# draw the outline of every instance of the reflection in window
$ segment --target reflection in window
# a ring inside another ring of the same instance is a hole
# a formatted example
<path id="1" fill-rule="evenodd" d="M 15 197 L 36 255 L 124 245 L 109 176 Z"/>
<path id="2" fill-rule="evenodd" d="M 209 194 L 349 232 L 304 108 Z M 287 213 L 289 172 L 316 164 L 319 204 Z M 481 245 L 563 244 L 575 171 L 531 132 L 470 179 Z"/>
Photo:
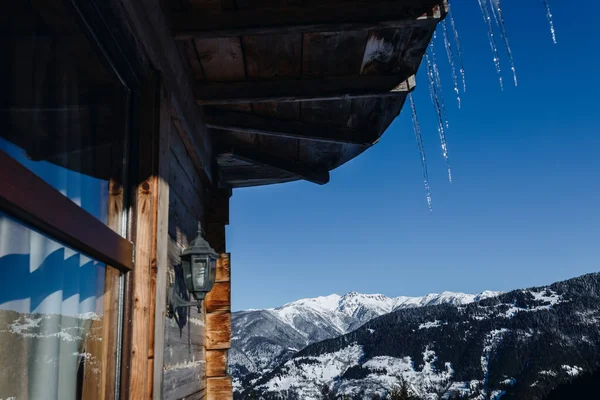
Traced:
<path id="1" fill-rule="evenodd" d="M 89 38 L 69 2 L 7 1 L 0 0 L 8 11 L 0 16 L 0 113 L 0 148 L 86 210 L 120 233 L 122 202 L 124 140 L 126 135 L 129 98 L 127 91 L 99 50 L 97 45 Z"/>
<path id="2" fill-rule="evenodd" d="M 11 398 L 37 400 L 103 399 L 112 397 L 115 389 L 115 381 L 120 273 L 31 229 L 0 211 L 0 324 L 0 399 Z"/>

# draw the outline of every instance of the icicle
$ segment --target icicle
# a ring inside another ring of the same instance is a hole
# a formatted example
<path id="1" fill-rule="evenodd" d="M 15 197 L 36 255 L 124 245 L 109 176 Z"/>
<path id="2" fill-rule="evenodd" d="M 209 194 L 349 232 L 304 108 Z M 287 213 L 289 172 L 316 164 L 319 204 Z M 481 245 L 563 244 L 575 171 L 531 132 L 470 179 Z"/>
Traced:
<path id="1" fill-rule="evenodd" d="M 430 213 L 432 210 L 432 202 L 430 188 L 428 181 L 428 174 L 426 156 L 421 133 L 420 125 L 418 119 L 415 103 L 411 92 L 409 96 L 410 103 L 412 111 L 412 119 L 414 131 L 418 148 L 420 152 L 423 175 L 424 182 L 426 193 L 426 197 L 428 206 Z"/>
<path id="2" fill-rule="evenodd" d="M 514 61 L 514 60 L 508 38 L 505 25 L 502 11 L 500 3 L 500 0 L 489 0 L 492 6 L 492 10 L 496 9 L 494 15 L 498 15 L 497 16 L 496 22 L 501 31 L 502 36 L 504 41 L 513 75 L 514 83 L 515 87 L 518 86 L 518 83 Z"/>
<path id="3" fill-rule="evenodd" d="M 493 53 L 494 57 L 494 63 L 496 67 L 497 72 L 499 76 L 499 79 L 501 90 L 503 90 L 503 84 L 500 65 L 500 61 L 496 42 L 494 32 L 493 26 L 490 15 L 490 10 L 488 4 L 486 0 L 478 0 L 479 5 L 482 13 L 482 16 L 488 28 L 488 37 L 491 49 Z"/>
<path id="4" fill-rule="evenodd" d="M 451 27 L 453 31 L 454 39 L 457 50 L 460 67 L 460 71 L 462 79 L 463 88 L 463 92 L 466 92 L 466 86 L 465 71 L 463 63 L 462 53 L 460 43 L 459 37 L 455 22 L 452 15 L 452 10 L 451 7 L 448 13 L 448 17 L 450 21 Z"/>
<path id="5" fill-rule="evenodd" d="M 492 15 L 496 24 L 499 28 L 500 25 L 499 20 L 497 13 L 497 8 L 493 6 L 492 1 L 493 3 L 493 0 L 489 0 L 492 5 L 491 9 Z"/>
<path id="6" fill-rule="evenodd" d="M 438 120 L 438 124 L 437 126 L 441 144 L 442 152 L 446 165 L 448 172 L 448 177 L 450 182 L 452 182 L 451 168 L 450 167 L 445 134 L 445 130 L 440 102 L 437 94 L 435 78 L 434 77 L 434 70 L 429 56 L 426 52 L 425 56 L 427 64 L 428 70 L 428 75 L 430 94 L 433 103 L 437 113 Z"/>
<path id="7" fill-rule="evenodd" d="M 445 103 L 443 98 L 443 94 L 441 80 L 437 63 L 434 42 L 432 40 L 429 46 L 431 54 L 431 58 L 436 87 L 437 87 L 436 91 L 438 95 L 439 99 L 440 109 L 441 107 L 442 116 L 444 124 L 448 130 L 449 127 L 449 122 L 446 111 L 445 107 Z M 434 39 L 436 39 L 436 36 L 434 32 Z"/>
<path id="8" fill-rule="evenodd" d="M 442 23 L 445 47 L 448 59 L 451 69 L 454 87 L 454 92 L 455 90 L 459 109 L 461 106 L 461 102 L 458 83 L 458 80 L 454 58 L 453 51 L 449 40 L 447 27 L 445 19 Z"/>
<path id="9" fill-rule="evenodd" d="M 543 0 L 544 4 L 546 8 L 546 13 L 548 21 L 549 21 L 552 38 L 554 44 L 557 44 L 556 36 L 555 31 L 553 20 L 553 16 L 550 7 L 548 0 Z"/>

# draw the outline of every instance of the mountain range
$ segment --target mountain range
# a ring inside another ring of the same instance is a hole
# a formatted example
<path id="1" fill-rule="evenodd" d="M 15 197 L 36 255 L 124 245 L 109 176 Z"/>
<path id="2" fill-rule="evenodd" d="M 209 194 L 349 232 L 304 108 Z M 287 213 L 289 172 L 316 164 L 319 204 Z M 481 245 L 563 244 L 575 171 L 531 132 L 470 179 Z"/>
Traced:
<path id="1" fill-rule="evenodd" d="M 271 310 L 257 310 L 238 313 L 235 343 L 255 370 L 244 371 L 244 364 L 232 362 L 232 372 L 246 372 L 238 375 L 235 395 L 236 399 L 362 399 L 389 398 L 392 389 L 402 386 L 416 399 L 521 399 L 542 400 L 551 395 L 554 388 L 563 388 L 579 376 L 596 376 L 600 365 L 600 274 L 595 273 L 541 287 L 515 290 L 507 293 L 485 293 L 479 296 L 456 294 L 431 295 L 407 302 L 409 306 L 401 306 L 402 302 L 376 295 L 351 294 L 302 300 Z M 314 339 L 310 345 L 281 352 L 286 344 L 277 341 L 293 328 L 296 333 L 290 337 L 300 346 Z M 323 340 L 315 341 L 321 332 L 346 332 Z M 252 350 L 252 342 L 263 348 L 263 352 Z M 277 354 L 280 360 L 269 362 L 268 357 Z M 584 398 L 600 398 L 597 391 Z M 383 314 L 368 319 L 369 312 Z M 252 315 L 259 316 L 253 324 L 250 320 Z M 272 327 L 259 334 L 261 328 Z"/>
<path id="2" fill-rule="evenodd" d="M 327 296 L 299 300 L 274 309 L 254 310 L 235 312 L 232 316 L 232 347 L 229 353 L 229 368 L 234 380 L 234 388 L 241 389 L 244 378 L 266 373 L 281 363 L 286 361 L 309 344 L 340 336 L 356 329 L 372 319 L 397 310 L 443 304 L 461 305 L 498 295 L 500 292 L 485 291 L 476 295 L 461 293 L 447 292 L 417 297 L 409 297 L 403 296 L 392 298 L 379 294 L 363 294 L 352 292 L 342 296 L 335 294 Z"/>

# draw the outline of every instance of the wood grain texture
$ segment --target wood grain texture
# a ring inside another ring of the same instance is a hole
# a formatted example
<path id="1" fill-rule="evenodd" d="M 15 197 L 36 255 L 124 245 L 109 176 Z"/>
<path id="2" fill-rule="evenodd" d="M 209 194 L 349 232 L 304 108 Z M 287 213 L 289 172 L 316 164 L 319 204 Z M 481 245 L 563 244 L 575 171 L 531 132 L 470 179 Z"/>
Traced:
<path id="1" fill-rule="evenodd" d="M 302 51 L 302 37 L 299 33 L 295 35 L 259 36 L 244 36 L 242 40 L 245 53 L 245 60 L 248 79 L 279 79 L 289 77 L 297 77 L 301 75 Z"/>
<path id="2" fill-rule="evenodd" d="M 323 168 L 312 168 L 304 164 L 297 162 L 289 161 L 285 158 L 273 155 L 274 154 L 264 153 L 239 148 L 235 148 L 232 152 L 225 154 L 229 157 L 251 164 L 293 175 L 297 177 L 319 185 L 323 185 L 329 182 L 330 177 L 328 169 Z"/>
<path id="3" fill-rule="evenodd" d="M 216 312 L 212 313 L 206 314 L 206 350 L 225 349 L 229 349 L 231 346 L 231 312 Z"/>
<path id="4" fill-rule="evenodd" d="M 182 120 L 175 118 L 173 120 L 173 124 L 179 137 L 185 148 L 194 166 L 199 178 L 204 185 L 210 184 L 211 180 L 209 170 L 206 169 L 201 159 L 199 158 L 196 143 L 193 139 L 198 131 L 186 131 Z M 204 133 L 208 136 L 208 131 Z"/>
<path id="5" fill-rule="evenodd" d="M 367 37 L 367 31 L 321 32 L 304 34 L 303 47 L 302 74 L 309 77 L 320 76 L 335 76 L 358 75 Z"/>
<path id="6" fill-rule="evenodd" d="M 337 111 L 340 107 L 340 102 L 313 102 L 321 104 L 311 104 L 305 103 L 301 104 L 309 111 L 318 111 L 323 110 L 325 106 L 329 106 L 328 110 L 316 113 L 304 113 L 312 119 L 311 123 L 296 121 L 288 121 L 245 113 L 214 110 L 206 114 L 205 118 L 207 127 L 214 129 L 252 133 L 258 135 L 332 143 L 345 143 L 363 145 L 368 144 L 361 140 L 361 132 L 347 128 L 343 124 L 347 121 L 341 121 L 342 127 L 330 126 L 340 119 Z M 347 108 L 342 118 L 347 119 L 350 112 L 350 105 L 344 102 L 341 106 Z"/>
<path id="7" fill-rule="evenodd" d="M 230 38 L 206 39 L 195 39 L 194 42 L 206 80 L 212 82 L 228 82 L 245 80 L 244 59 L 240 39 L 235 36 Z"/>
<path id="8" fill-rule="evenodd" d="M 184 64 L 181 59 L 165 15 L 157 0 L 120 0 L 123 10 L 131 24 L 131 28 L 136 32 L 137 39 L 145 50 L 155 68 L 160 70 L 170 91 L 174 109 L 176 109 L 186 133 L 196 160 L 207 179 L 211 181 L 213 176 L 212 167 L 212 145 L 211 140 L 201 120 L 201 111 L 194 102 L 191 86 L 193 79 L 187 72 Z"/>
<path id="9" fill-rule="evenodd" d="M 200 361 L 196 361 L 185 365 L 181 365 L 165 368 L 163 376 L 163 382 L 164 400 L 179 400 L 203 391 L 205 387 L 202 378 L 205 374 L 204 363 Z"/>
<path id="10" fill-rule="evenodd" d="M 216 377 L 207 379 L 207 385 L 206 389 L 207 393 L 207 400 L 233 400 L 232 387 L 232 381 L 230 376 L 226 376 L 224 377 Z"/>
<path id="11" fill-rule="evenodd" d="M 219 253 L 226 251 L 226 235 L 225 224 L 222 222 L 206 222 L 206 238 L 213 248 L 213 249 Z"/>
<path id="12" fill-rule="evenodd" d="M 246 8 L 235 11 L 227 11 L 217 15 L 204 15 L 200 12 L 174 12 L 171 17 L 176 40 L 183 40 L 196 37 L 205 39 L 257 35 L 273 35 L 364 30 L 389 27 L 402 27 L 412 23 L 416 20 L 441 19 L 446 15 L 439 12 L 440 1 L 407 0 L 409 1 L 384 1 L 342 4 L 327 3 L 316 6 L 296 6 L 273 8 Z"/>
<path id="13" fill-rule="evenodd" d="M 168 99 L 164 89 L 161 92 L 159 146 L 158 175 L 157 223 L 156 236 L 156 260 L 153 272 L 155 291 L 154 330 L 153 357 L 154 362 L 152 371 L 153 383 L 151 394 L 154 399 L 162 399 L 164 351 L 165 343 L 165 323 L 167 303 L 167 279 L 169 264 L 168 247 L 169 194 L 170 190 L 168 181 L 170 168 L 170 139 L 172 135 L 173 128 L 169 111 Z"/>
<path id="14" fill-rule="evenodd" d="M 289 102 L 325 100 L 340 100 L 365 97 L 377 97 L 401 95 L 414 89 L 415 85 L 414 76 L 387 76 L 335 77 L 329 78 L 297 79 L 259 81 L 251 81 L 227 83 L 197 84 L 195 89 L 197 104 L 208 105 L 269 102 L 274 101 Z"/>
<path id="15" fill-rule="evenodd" d="M 221 377 L 227 375 L 228 350 L 206 350 L 206 374 L 207 378 L 216 377 Z"/>
<path id="16" fill-rule="evenodd" d="M 201 81 L 205 81 L 204 71 L 200 62 L 196 49 L 194 41 L 192 39 L 180 42 L 182 47 L 189 62 L 193 74 L 197 80 Z"/>
<path id="17" fill-rule="evenodd" d="M 230 259 L 231 255 L 228 253 L 224 254 L 221 254 L 219 259 L 217 262 L 217 267 L 216 282 L 227 282 L 231 280 Z"/>
<path id="18" fill-rule="evenodd" d="M 231 291 L 230 282 L 216 282 L 211 291 L 207 293 L 205 301 L 207 313 L 231 311 Z"/>

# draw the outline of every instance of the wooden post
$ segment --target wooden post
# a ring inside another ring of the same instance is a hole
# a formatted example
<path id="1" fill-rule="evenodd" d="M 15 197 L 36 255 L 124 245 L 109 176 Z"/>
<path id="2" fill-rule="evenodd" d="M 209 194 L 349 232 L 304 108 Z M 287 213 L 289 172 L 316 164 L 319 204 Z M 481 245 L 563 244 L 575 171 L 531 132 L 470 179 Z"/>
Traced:
<path id="1" fill-rule="evenodd" d="M 155 305 L 154 316 L 154 322 L 150 329 L 154 328 L 154 342 L 148 344 L 153 351 L 153 383 L 150 397 L 158 400 L 163 398 L 162 393 L 163 364 L 164 356 L 165 324 L 167 301 L 168 248 L 169 242 L 168 234 L 169 212 L 169 178 L 170 152 L 171 118 L 168 108 L 168 99 L 163 89 L 161 92 L 159 141 L 158 180 L 157 227 L 156 238 L 156 258 L 153 266 L 154 300 Z"/>
<path id="2" fill-rule="evenodd" d="M 205 357 L 207 382 L 206 389 L 206 400 L 233 400 L 232 384 L 231 377 L 227 375 L 227 360 L 228 350 L 231 346 L 231 321 L 230 270 L 230 254 L 224 252 L 218 261 L 217 268 L 217 276 L 215 286 L 212 291 L 208 293 L 205 301 L 206 309 L 206 353 Z"/>
<path id="3" fill-rule="evenodd" d="M 153 74 L 144 85 L 140 94 L 140 109 L 137 127 L 139 133 L 138 140 L 133 143 L 138 173 L 135 185 L 137 189 L 135 193 L 135 234 L 136 256 L 133 278 L 133 286 L 132 290 L 133 300 L 131 315 L 131 345 L 129 371 L 129 399 L 149 399 L 153 376 L 152 352 L 154 328 L 153 324 L 155 308 L 152 285 L 153 269 L 156 265 L 157 249 L 157 221 L 159 190 L 159 152 L 159 107 L 160 101 L 158 76 Z"/>

